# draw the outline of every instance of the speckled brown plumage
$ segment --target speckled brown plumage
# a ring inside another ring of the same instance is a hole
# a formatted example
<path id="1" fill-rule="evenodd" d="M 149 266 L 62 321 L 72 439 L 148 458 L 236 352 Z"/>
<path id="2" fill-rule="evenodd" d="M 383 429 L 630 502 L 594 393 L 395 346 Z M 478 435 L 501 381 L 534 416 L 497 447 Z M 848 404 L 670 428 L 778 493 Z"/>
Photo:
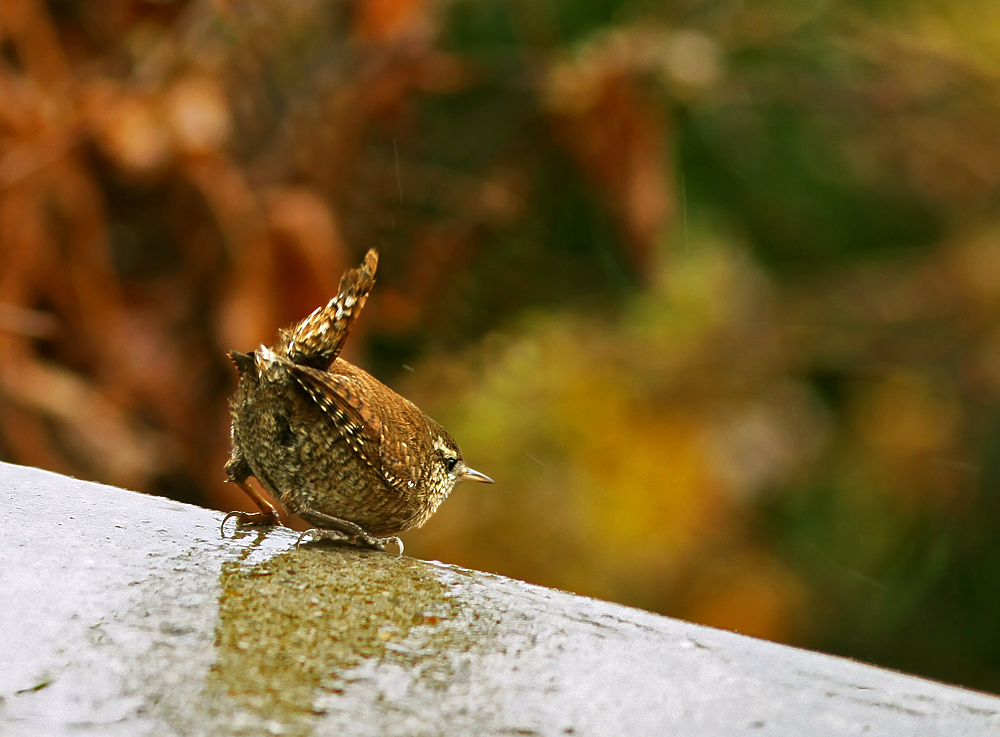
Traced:
<path id="1" fill-rule="evenodd" d="M 374 283 L 378 254 L 370 249 L 361 267 L 344 273 L 337 296 L 290 329 L 280 331 L 276 345 L 249 353 L 229 352 L 241 379 L 232 401 L 232 453 L 225 469 L 230 480 L 238 484 L 259 506 L 261 514 L 233 513 L 240 523 L 277 523 L 277 511 L 248 483 L 251 475 L 284 507 L 319 528 L 311 532 L 380 547 L 393 540 L 403 547 L 396 534 L 423 524 L 450 493 L 459 479 L 491 480 L 466 466 L 456 442 L 448 433 L 411 403 L 359 368 L 337 357 Z"/>

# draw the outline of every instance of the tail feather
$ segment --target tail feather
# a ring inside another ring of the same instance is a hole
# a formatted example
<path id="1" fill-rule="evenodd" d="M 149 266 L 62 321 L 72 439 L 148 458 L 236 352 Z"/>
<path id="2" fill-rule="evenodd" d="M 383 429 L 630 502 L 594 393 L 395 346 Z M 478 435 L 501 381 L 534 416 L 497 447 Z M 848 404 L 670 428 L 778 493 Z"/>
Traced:
<path id="1" fill-rule="evenodd" d="M 376 250 L 370 248 L 360 268 L 347 270 L 341 280 L 338 294 L 325 305 L 319 308 L 290 329 L 281 331 L 276 352 L 285 355 L 294 363 L 325 370 L 338 356 L 357 317 L 360 313 L 373 286 L 378 257 Z"/>

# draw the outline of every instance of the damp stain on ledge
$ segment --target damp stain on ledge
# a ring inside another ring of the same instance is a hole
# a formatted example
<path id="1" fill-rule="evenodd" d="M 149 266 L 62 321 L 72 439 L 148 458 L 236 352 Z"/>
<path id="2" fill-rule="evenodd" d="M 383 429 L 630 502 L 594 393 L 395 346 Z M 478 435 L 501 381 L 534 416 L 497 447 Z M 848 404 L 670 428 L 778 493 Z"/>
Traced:
<path id="1" fill-rule="evenodd" d="M 260 717 L 280 722 L 287 733 L 307 734 L 318 716 L 313 706 L 317 692 L 337 695 L 347 673 L 364 661 L 397 664 L 415 672 L 413 677 L 432 687 L 445 687 L 454 676 L 452 654 L 465 653 L 482 645 L 483 632 L 473 633 L 462 615 L 463 603 L 451 596 L 450 589 L 426 563 L 381 552 L 319 544 L 292 550 L 252 566 L 238 560 L 225 564 L 220 576 L 221 592 L 215 642 L 216 660 L 208 676 L 207 693 L 228 697 Z"/>

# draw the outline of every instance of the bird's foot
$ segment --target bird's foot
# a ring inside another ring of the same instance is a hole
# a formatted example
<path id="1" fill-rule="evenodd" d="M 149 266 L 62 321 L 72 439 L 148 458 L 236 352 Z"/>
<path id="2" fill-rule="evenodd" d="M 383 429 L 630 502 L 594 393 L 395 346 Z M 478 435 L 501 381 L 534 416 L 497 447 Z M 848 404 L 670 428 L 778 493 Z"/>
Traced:
<path id="1" fill-rule="evenodd" d="M 295 547 L 299 547 L 305 538 L 310 537 L 317 539 L 327 539 L 346 542 L 353 545 L 370 547 L 383 552 L 388 544 L 395 543 L 399 550 L 397 557 L 402 557 L 404 546 L 402 540 L 396 536 L 381 538 L 370 535 L 362 530 L 358 532 L 347 533 L 339 530 L 313 528 L 301 533 Z"/>
<path id="2" fill-rule="evenodd" d="M 224 535 L 224 528 L 229 519 L 236 517 L 236 528 L 253 525 L 260 525 L 273 526 L 279 524 L 279 519 L 277 513 L 261 512 L 252 512 L 234 511 L 227 514 L 222 521 L 220 528 L 220 533 Z"/>
<path id="3" fill-rule="evenodd" d="M 298 548 L 308 536 L 318 540 L 322 540 L 327 539 L 337 541 L 350 541 L 350 536 L 340 531 L 315 528 L 311 528 L 301 533 L 296 542 L 295 547 Z"/>
<path id="4" fill-rule="evenodd" d="M 394 536 L 381 538 L 369 537 L 370 541 L 367 543 L 380 550 L 385 550 L 387 545 L 391 544 L 395 544 L 398 549 L 397 557 L 402 557 L 404 550 L 404 545 L 402 541 L 398 536 Z"/>

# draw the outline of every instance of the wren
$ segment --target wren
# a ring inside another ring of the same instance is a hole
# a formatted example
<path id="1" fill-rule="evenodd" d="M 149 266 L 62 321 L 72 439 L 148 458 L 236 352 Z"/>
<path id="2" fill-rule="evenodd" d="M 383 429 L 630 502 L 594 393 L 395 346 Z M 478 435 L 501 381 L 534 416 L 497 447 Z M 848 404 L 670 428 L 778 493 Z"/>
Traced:
<path id="1" fill-rule="evenodd" d="M 239 376 L 239 386 L 230 403 L 232 452 L 225 468 L 229 480 L 237 484 L 258 506 L 260 513 L 232 512 L 223 521 L 235 516 L 238 524 L 278 524 L 278 510 L 248 483 L 252 475 L 282 507 L 316 527 L 299 536 L 329 537 L 381 549 L 393 541 L 403 550 L 398 533 L 423 525 L 463 478 L 492 484 L 492 479 L 468 467 L 454 438 L 416 406 L 361 369 L 337 357 L 374 284 L 378 255 L 372 248 L 359 268 L 344 273 L 336 296 L 293 327 L 281 330 L 275 345 L 247 353 L 229 352 Z"/>

